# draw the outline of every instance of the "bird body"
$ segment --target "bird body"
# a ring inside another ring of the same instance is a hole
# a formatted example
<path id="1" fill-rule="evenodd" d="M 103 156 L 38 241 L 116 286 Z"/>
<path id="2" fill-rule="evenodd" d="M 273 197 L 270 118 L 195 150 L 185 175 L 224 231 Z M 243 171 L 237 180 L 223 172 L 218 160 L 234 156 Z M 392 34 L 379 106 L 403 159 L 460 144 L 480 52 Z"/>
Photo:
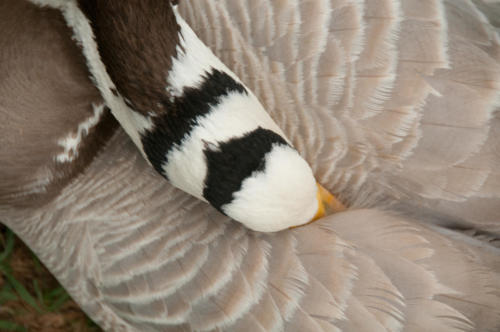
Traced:
<path id="1" fill-rule="evenodd" d="M 114 331 L 341 331 L 497 331 L 500 326 L 500 254 L 494 245 L 499 224 L 495 222 L 498 171 L 496 94 L 498 36 L 473 1 L 282 1 L 180 1 L 179 13 L 207 45 L 251 88 L 287 137 L 278 147 L 293 144 L 309 162 L 318 180 L 350 203 L 350 211 L 330 215 L 304 227 L 273 233 L 255 232 L 221 214 L 207 204 L 162 181 L 135 146 L 143 141 L 117 126 L 104 104 L 113 109 L 97 79 L 93 85 L 86 70 L 90 55 L 70 41 L 74 30 L 66 29 L 60 9 L 39 8 L 27 2 L 8 0 L 0 4 L 2 33 L 18 19 L 26 20 L 17 34 L 1 33 L 0 72 L 9 74 L 0 84 L 0 126 L 2 130 L 0 212 L 3 221 L 21 236 L 83 308 L 104 329 Z M 120 107 L 150 102 L 120 95 L 128 89 L 116 85 Z M 433 129 L 438 123 L 451 136 L 450 141 Z M 136 127 L 149 128 L 148 119 L 131 123 Z M 144 119 L 150 113 L 133 111 Z M 471 22 L 465 28 L 457 18 Z M 428 119 L 439 116 L 443 122 Z M 470 122 L 479 121 L 473 130 Z"/>

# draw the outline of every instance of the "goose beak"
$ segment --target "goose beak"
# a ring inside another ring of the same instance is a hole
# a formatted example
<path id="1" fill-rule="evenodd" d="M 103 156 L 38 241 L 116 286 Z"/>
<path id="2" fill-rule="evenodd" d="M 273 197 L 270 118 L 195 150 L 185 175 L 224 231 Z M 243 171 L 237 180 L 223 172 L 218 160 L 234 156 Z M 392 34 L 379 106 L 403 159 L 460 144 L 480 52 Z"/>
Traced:
<path id="1" fill-rule="evenodd" d="M 318 187 L 317 195 L 317 199 L 318 209 L 316 213 L 312 219 L 308 222 L 304 224 L 296 226 L 290 227 L 291 229 L 301 227 L 311 223 L 327 215 L 346 210 L 346 207 L 332 194 L 326 189 L 317 182 L 317 189 Z"/>
<path id="2" fill-rule="evenodd" d="M 326 189 L 318 183 L 317 184 L 318 189 L 317 194 L 318 211 L 317 212 L 311 221 L 312 222 L 325 216 L 334 213 L 344 211 L 346 208 L 337 198 Z"/>

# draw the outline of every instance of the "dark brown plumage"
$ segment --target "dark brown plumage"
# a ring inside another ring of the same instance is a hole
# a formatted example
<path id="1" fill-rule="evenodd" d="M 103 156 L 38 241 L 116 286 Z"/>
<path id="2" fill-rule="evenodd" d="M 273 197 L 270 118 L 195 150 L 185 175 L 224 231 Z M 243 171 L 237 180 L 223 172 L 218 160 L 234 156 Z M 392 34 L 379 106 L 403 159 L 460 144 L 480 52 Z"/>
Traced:
<path id="1" fill-rule="evenodd" d="M 118 91 L 131 105 L 133 109 L 144 114 L 167 111 L 161 101 L 169 95 L 165 93 L 166 80 L 172 63 L 172 57 L 175 57 L 179 43 L 179 27 L 175 19 L 170 1 L 142 0 L 133 0 L 129 1 L 117 0 L 102 1 L 96 0 L 80 0 L 78 4 L 91 23 L 101 58 L 106 67 L 108 72 Z"/>
<path id="2" fill-rule="evenodd" d="M 75 44 L 60 12 L 53 9 L 42 9 L 23 1 L 8 0 L 0 2 L 0 86 L 1 99 L 0 106 L 0 158 L 2 166 L 0 170 L 0 204 L 12 204 L 18 206 L 28 206 L 44 203 L 58 195 L 63 187 L 89 164 L 105 142 L 110 138 L 118 124 L 108 110 L 99 124 L 91 129 L 84 137 L 78 155 L 72 163 L 58 163 L 54 158 L 64 150 L 58 142 L 66 136 L 76 132 L 80 123 L 93 115 L 93 104 L 98 105 L 103 103 L 99 93 L 92 83 L 85 65 L 85 59 Z"/>

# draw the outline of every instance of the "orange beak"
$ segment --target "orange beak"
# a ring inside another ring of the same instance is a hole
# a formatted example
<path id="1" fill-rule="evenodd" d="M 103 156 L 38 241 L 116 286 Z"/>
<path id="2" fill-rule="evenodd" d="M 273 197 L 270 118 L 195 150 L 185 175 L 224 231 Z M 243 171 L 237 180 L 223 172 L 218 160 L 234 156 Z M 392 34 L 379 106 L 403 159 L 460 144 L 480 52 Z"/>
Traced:
<path id="1" fill-rule="evenodd" d="M 318 190 L 317 194 L 318 210 L 317 212 L 311 221 L 312 222 L 329 214 L 344 211 L 346 208 L 337 198 L 322 186 L 318 182 L 317 184 Z"/>
<path id="2" fill-rule="evenodd" d="M 318 182 L 317 184 L 318 189 L 317 194 L 317 198 L 318 208 L 317 212 L 313 218 L 308 222 L 304 224 L 296 226 L 291 227 L 292 229 L 306 225 L 311 223 L 327 215 L 346 210 L 346 207 L 332 194 L 322 186 Z"/>

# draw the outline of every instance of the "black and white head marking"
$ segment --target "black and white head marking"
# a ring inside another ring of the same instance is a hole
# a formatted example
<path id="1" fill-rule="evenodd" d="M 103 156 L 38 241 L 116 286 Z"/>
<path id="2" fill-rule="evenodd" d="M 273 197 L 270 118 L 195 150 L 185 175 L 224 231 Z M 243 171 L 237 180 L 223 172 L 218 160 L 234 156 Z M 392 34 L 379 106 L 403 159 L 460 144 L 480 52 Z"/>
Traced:
<path id="1" fill-rule="evenodd" d="M 185 87 L 182 95 L 171 99 L 166 97 L 161 101 L 169 111 L 161 116 L 154 118 L 154 124 L 151 129 L 143 131 L 142 140 L 145 152 L 150 162 L 157 171 L 168 179 L 170 178 L 167 173 L 165 165 L 168 164 L 169 151 L 176 147 L 180 147 L 185 139 L 195 127 L 201 124 L 204 118 L 209 117 L 211 111 L 216 108 L 220 101 L 221 101 L 230 94 L 241 94 L 243 97 L 249 93 L 242 84 L 237 82 L 227 74 L 218 70 L 213 70 L 212 72 L 205 75 L 203 83 L 198 87 Z"/>
<path id="2" fill-rule="evenodd" d="M 231 139 L 225 142 L 220 142 L 218 146 L 207 146 L 204 151 L 208 168 L 203 195 L 210 203 L 220 211 L 224 212 L 224 206 L 232 202 L 234 194 L 240 190 L 244 181 L 258 172 L 264 172 L 266 164 L 266 155 L 276 146 L 289 146 L 281 136 L 270 130 L 259 128 L 240 137 Z"/>
<path id="3" fill-rule="evenodd" d="M 127 35 L 127 24 L 108 24 L 104 12 L 93 10 L 98 6 L 120 23 L 132 19 L 134 28 L 142 33 L 148 33 L 130 4 L 112 0 L 108 2 L 94 2 L 83 11 L 79 0 L 31 0 L 34 2 L 59 8 L 75 34 L 96 84 L 113 114 L 154 168 L 175 186 L 202 200 L 208 201 L 221 211 L 251 228 L 260 231 L 275 231 L 309 222 L 318 209 L 316 184 L 311 169 L 287 140 L 280 129 L 264 109 L 256 97 L 240 81 L 198 38 L 178 13 L 176 7 L 163 6 L 165 17 L 175 17 L 176 22 L 164 31 L 163 23 L 155 20 L 154 38 Z M 133 37 L 149 42 L 147 52 L 134 48 Z M 121 61 L 118 67 L 114 61 L 112 45 L 117 45 Z M 146 18 L 151 2 L 143 1 L 140 5 Z M 138 66 L 127 66 L 128 53 Z M 98 53 L 106 42 L 106 54 Z M 168 39 L 172 44 L 156 45 Z M 113 73 L 112 77 L 120 79 L 115 83 L 108 72 Z M 162 32 L 171 37 L 162 38 Z M 157 61 L 163 57 L 169 61 Z M 173 16 L 167 13 L 173 9 Z"/>
<path id="4" fill-rule="evenodd" d="M 212 72 L 204 75 L 203 80 L 198 86 L 184 88 L 184 92 L 181 96 L 164 100 L 171 112 L 161 117 L 155 118 L 152 128 L 143 132 L 142 141 L 145 152 L 155 169 L 176 186 L 193 195 L 210 203 L 220 211 L 244 223 L 250 228 L 261 231 L 275 231 L 294 225 L 309 221 L 317 211 L 316 186 L 312 172 L 307 164 L 292 147 L 252 93 L 226 73 L 212 68 Z"/>

